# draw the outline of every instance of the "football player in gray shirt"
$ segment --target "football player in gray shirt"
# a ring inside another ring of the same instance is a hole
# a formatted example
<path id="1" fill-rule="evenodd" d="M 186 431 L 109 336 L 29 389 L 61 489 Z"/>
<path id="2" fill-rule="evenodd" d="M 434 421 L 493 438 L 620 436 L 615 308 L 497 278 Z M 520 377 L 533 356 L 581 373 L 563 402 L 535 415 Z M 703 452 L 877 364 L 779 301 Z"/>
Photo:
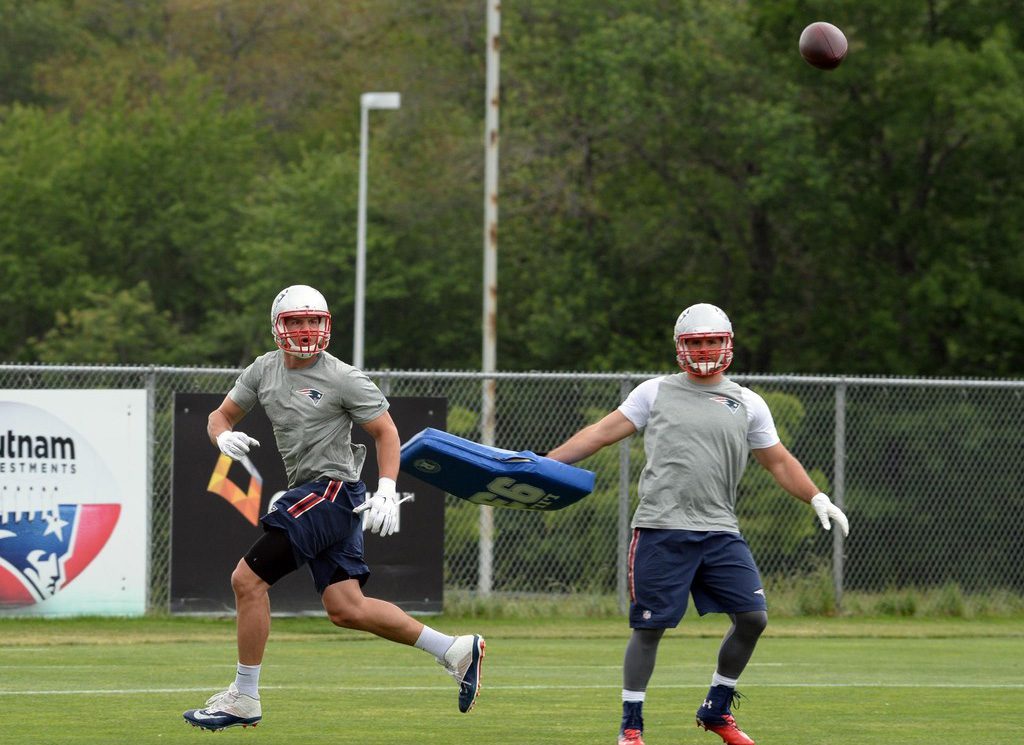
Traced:
<path id="1" fill-rule="evenodd" d="M 708 695 L 696 712 L 698 725 L 721 736 L 727 745 L 754 745 L 754 741 L 737 726 L 731 711 L 738 681 L 767 622 L 767 606 L 759 572 L 740 530 L 735 512 L 737 489 L 750 453 L 788 493 L 812 506 L 826 531 L 834 520 L 847 536 L 848 519 L 813 482 L 802 465 L 780 441 L 769 408 L 759 394 L 723 376 L 733 358 L 733 328 L 726 314 L 715 305 L 701 303 L 685 308 L 676 321 L 674 332 L 677 361 L 683 373 L 651 379 L 637 386 L 620 407 L 548 453 L 549 458 L 572 464 L 642 429 L 646 462 L 638 483 L 639 503 L 632 521 L 633 534 L 628 555 L 631 637 L 625 650 L 622 694 L 623 712 L 617 745 L 644 745 L 642 708 L 660 640 L 666 629 L 676 627 L 685 612 L 689 594 L 701 616 L 709 612 L 727 613 L 732 622 L 722 642 Z"/>
<path id="2" fill-rule="evenodd" d="M 258 683 L 271 620 L 269 590 L 277 580 L 306 564 L 329 619 L 337 626 L 366 631 L 386 639 L 419 648 L 434 656 L 459 684 L 459 710 L 468 713 L 478 696 L 485 643 L 480 635 L 449 636 L 422 624 L 392 603 L 364 596 L 362 588 L 370 573 L 363 556 L 363 528 L 385 537 L 397 530 L 399 503 L 395 484 L 399 468 L 400 440 L 384 394 L 364 373 L 327 353 L 332 319 L 324 295 L 312 287 L 297 284 L 279 292 L 271 306 L 272 333 L 278 348 L 257 358 L 240 376 L 219 407 L 208 416 L 208 436 L 221 452 L 238 461 L 260 443 L 235 427 L 255 404 L 261 404 L 271 422 L 288 477 L 288 490 L 277 498 L 261 521 L 265 532 L 238 563 L 230 579 L 236 600 L 238 661 L 235 680 L 226 690 L 212 696 L 201 709 L 186 710 L 183 717 L 192 725 L 215 731 L 234 726 L 254 726 L 262 719 Z M 377 491 L 369 496 L 360 476 L 367 449 L 351 440 L 352 424 L 359 424 L 374 440 L 379 477 Z"/>

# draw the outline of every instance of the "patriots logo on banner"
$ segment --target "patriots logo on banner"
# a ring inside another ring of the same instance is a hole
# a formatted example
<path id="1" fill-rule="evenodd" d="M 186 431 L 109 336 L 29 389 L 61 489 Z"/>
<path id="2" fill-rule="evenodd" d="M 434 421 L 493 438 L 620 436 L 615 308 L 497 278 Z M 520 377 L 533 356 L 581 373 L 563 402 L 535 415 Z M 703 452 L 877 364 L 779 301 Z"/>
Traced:
<path id="1" fill-rule="evenodd" d="M 313 388 L 304 388 L 298 390 L 297 393 L 307 396 L 312 401 L 314 405 L 318 405 L 324 394 L 318 390 Z"/>
<path id="2" fill-rule="evenodd" d="M 718 396 L 712 396 L 710 400 L 720 404 L 724 405 L 734 413 L 740 408 L 740 403 L 733 399 L 720 395 Z"/>
<path id="3" fill-rule="evenodd" d="M 145 541 L 140 513 L 132 502 L 145 502 L 141 473 L 145 463 L 145 451 L 136 444 L 145 431 L 146 394 L 142 391 L 23 391 L 0 391 L 0 614 L 58 615 L 116 611 L 142 612 L 144 608 Z M 86 428 L 81 432 L 51 410 L 62 410 Z M 121 487 L 132 481 L 134 500 L 123 499 Z M 131 525 L 118 532 L 117 527 L 127 518 Z M 134 440 L 122 456 L 117 452 Z M 124 472 L 115 478 L 111 468 Z"/>
<path id="4" fill-rule="evenodd" d="M 121 511 L 120 504 L 61 504 L 53 508 L 36 512 L 3 511 L 0 517 L 0 605 L 27 605 L 48 599 L 78 576 L 100 551 L 112 533 Z"/>

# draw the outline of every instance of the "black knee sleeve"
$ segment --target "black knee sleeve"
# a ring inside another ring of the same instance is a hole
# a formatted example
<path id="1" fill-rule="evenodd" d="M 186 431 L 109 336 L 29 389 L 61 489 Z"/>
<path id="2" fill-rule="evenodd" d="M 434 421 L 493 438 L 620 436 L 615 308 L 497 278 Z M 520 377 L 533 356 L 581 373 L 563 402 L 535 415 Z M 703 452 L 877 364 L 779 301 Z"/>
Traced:
<path id="1" fill-rule="evenodd" d="M 658 645 L 665 631 L 664 629 L 634 629 L 626 648 L 623 671 L 623 687 L 627 690 L 644 691 L 654 669 Z"/>
<path id="2" fill-rule="evenodd" d="M 731 678 L 738 678 L 748 663 L 760 636 L 767 625 L 767 613 L 763 611 L 750 611 L 731 615 L 733 624 L 722 643 L 718 657 L 717 669 L 719 674 Z"/>
<path id="3" fill-rule="evenodd" d="M 734 633 L 756 641 L 765 629 L 768 622 L 768 614 L 764 611 L 750 611 L 733 615 L 733 621 L 735 628 Z"/>

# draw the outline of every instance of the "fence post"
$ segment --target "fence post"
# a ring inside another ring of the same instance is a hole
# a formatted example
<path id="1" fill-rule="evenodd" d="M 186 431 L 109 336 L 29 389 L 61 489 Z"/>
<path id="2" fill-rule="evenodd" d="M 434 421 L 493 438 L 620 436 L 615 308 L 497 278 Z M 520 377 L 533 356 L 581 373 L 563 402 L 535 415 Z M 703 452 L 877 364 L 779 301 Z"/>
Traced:
<path id="1" fill-rule="evenodd" d="M 153 476 L 154 448 L 156 436 L 156 419 L 157 401 L 156 380 L 157 372 L 155 366 L 150 365 L 145 374 L 147 430 L 146 439 L 146 494 L 149 538 L 147 542 L 148 566 L 147 589 L 145 603 L 148 610 L 155 594 L 154 582 L 156 561 L 153 552 L 154 539 L 152 532 L 154 510 L 153 489 Z M 162 589 L 169 594 L 169 571 L 168 574 L 168 586 Z M 154 610 L 167 610 L 165 608 Z"/>
<path id="2" fill-rule="evenodd" d="M 628 604 L 629 600 L 627 583 L 628 575 L 628 549 L 630 538 L 629 494 L 630 480 L 630 442 L 631 438 L 627 437 L 619 442 L 618 538 L 617 542 L 618 552 L 617 571 L 617 592 L 619 611 L 624 614 L 628 611 Z M 630 391 L 630 379 L 623 379 L 620 385 L 620 401 L 625 400 Z"/>
<path id="3" fill-rule="evenodd" d="M 833 493 L 832 497 L 835 503 L 840 509 L 844 509 L 846 443 L 846 401 L 847 385 L 845 381 L 840 381 L 836 384 L 835 393 L 834 471 Z M 844 566 L 844 538 L 837 526 L 832 532 L 833 544 L 833 579 L 837 613 L 841 611 L 843 594 Z"/>
<path id="4" fill-rule="evenodd" d="M 494 521 L 493 508 L 482 504 L 479 508 L 478 580 L 478 594 L 483 597 L 490 597 L 493 587 Z M 484 378 L 482 392 L 481 430 L 481 444 L 494 446 L 496 430 L 496 378 Z"/>

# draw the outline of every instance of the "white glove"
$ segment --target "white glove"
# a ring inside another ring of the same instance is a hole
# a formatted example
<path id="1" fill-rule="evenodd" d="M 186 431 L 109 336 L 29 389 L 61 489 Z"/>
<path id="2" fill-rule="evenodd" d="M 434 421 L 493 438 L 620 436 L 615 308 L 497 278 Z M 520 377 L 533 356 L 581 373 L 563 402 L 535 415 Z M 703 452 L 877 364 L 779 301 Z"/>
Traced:
<path id="1" fill-rule="evenodd" d="M 221 452 L 236 461 L 240 460 L 247 455 L 251 447 L 257 447 L 260 445 L 259 441 L 240 431 L 226 430 L 217 436 L 216 441 Z"/>
<path id="2" fill-rule="evenodd" d="M 849 535 L 849 524 L 846 516 L 841 509 L 831 502 L 830 498 L 825 494 L 820 492 L 810 499 L 810 504 L 814 509 L 820 522 L 825 530 L 831 530 L 831 520 L 835 520 L 840 527 L 844 537 Z"/>
<path id="3" fill-rule="evenodd" d="M 363 529 L 370 527 L 372 533 L 385 537 L 389 536 L 398 530 L 399 518 L 399 505 L 411 498 L 411 495 L 399 501 L 396 491 L 396 484 L 393 479 L 382 477 L 378 483 L 378 490 L 352 511 L 356 514 L 363 514 Z"/>

